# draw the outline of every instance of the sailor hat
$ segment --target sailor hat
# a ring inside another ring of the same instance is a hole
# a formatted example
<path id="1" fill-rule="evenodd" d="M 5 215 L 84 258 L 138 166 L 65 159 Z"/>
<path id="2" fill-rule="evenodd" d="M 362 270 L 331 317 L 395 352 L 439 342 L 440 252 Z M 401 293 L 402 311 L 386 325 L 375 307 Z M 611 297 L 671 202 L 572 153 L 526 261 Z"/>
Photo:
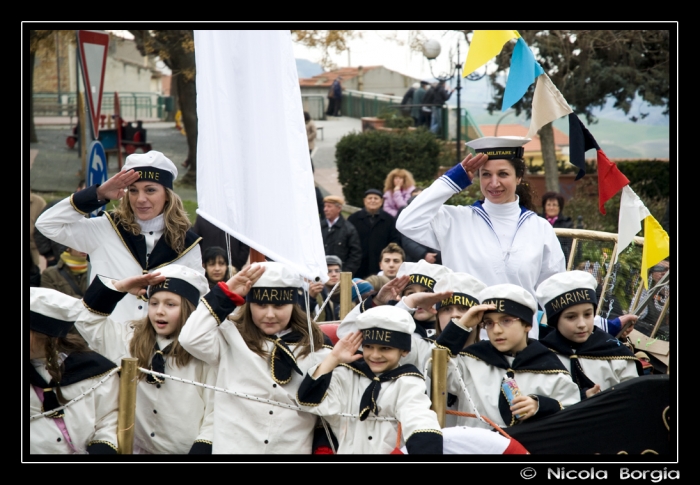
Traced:
<path id="1" fill-rule="evenodd" d="M 135 153 L 128 156 L 123 167 L 124 172 L 131 169 L 140 173 L 139 181 L 149 181 L 158 183 L 170 189 L 173 189 L 173 182 L 177 177 L 178 171 L 174 163 L 159 151 L 152 150 L 146 153 Z"/>
<path id="2" fill-rule="evenodd" d="M 411 347 L 411 336 L 415 330 L 415 323 L 410 313 L 406 311 L 390 305 L 377 306 L 365 311 L 358 316 L 356 322 L 357 328 L 362 332 L 363 338 L 363 344 L 376 344 L 410 351 Z"/>
<path id="3" fill-rule="evenodd" d="M 445 274 L 438 280 L 433 290 L 437 293 L 448 291 L 452 291 L 452 296 L 437 303 L 436 307 L 438 310 L 442 307 L 452 305 L 462 305 L 467 307 L 471 307 L 479 304 L 478 296 L 482 290 L 486 288 L 486 284 L 469 274 L 461 272 L 454 272 Z"/>
<path id="4" fill-rule="evenodd" d="M 30 287 L 30 329 L 43 334 L 53 337 L 65 337 L 73 326 L 75 322 L 84 308 L 80 300 L 53 289 L 40 287 Z"/>
<path id="5" fill-rule="evenodd" d="M 209 290 L 208 282 L 205 276 L 199 272 L 185 266 L 177 264 L 170 264 L 158 270 L 162 276 L 166 277 L 165 281 L 158 284 L 149 286 L 147 294 L 149 298 L 161 291 L 169 291 L 189 300 L 196 308 L 200 298 L 206 294 Z"/>
<path id="6" fill-rule="evenodd" d="M 578 304 L 591 303 L 595 309 L 598 302 L 596 293 L 597 283 L 596 278 L 587 271 L 573 270 L 556 274 L 548 278 L 539 285 L 536 291 L 537 299 L 546 312 L 548 325 L 556 326 L 561 312 L 567 308 Z"/>
<path id="7" fill-rule="evenodd" d="M 432 264 L 422 259 L 416 263 L 410 262 L 402 263 L 397 273 L 397 277 L 408 275 L 410 279 L 407 287 L 413 284 L 419 284 L 428 288 L 432 292 L 438 280 L 439 280 L 447 274 L 452 273 L 451 269 L 445 266 L 438 264 Z"/>
<path id="8" fill-rule="evenodd" d="M 261 264 L 265 269 L 260 279 L 253 284 L 251 289 L 246 296 L 246 301 L 250 303 L 269 304 L 283 305 L 293 303 L 297 303 L 299 288 L 303 287 L 304 283 L 301 277 L 282 263 L 269 261 L 255 264 Z"/>
<path id="9" fill-rule="evenodd" d="M 537 303 L 534 297 L 526 290 L 519 286 L 511 284 L 500 284 L 487 287 L 480 292 L 479 299 L 481 304 L 493 304 L 497 306 L 495 310 L 487 310 L 486 313 L 493 312 L 504 313 L 519 318 L 527 324 L 532 325 L 533 316 L 537 310 Z"/>
<path id="10" fill-rule="evenodd" d="M 523 145 L 531 141 L 531 138 L 516 136 L 502 136 L 500 137 L 490 136 L 480 138 L 467 142 L 466 146 L 473 148 L 476 153 L 484 153 L 488 155 L 488 159 L 505 159 L 522 158 L 524 153 Z"/>

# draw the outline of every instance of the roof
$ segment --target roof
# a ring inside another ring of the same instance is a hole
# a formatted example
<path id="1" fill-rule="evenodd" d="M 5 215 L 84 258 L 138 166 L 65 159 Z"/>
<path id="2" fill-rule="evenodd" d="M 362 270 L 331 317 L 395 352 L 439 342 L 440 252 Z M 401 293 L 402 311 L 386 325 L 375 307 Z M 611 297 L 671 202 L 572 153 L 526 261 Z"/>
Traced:
<path id="1" fill-rule="evenodd" d="M 479 128 L 484 136 L 496 136 L 496 127 L 498 127 L 498 136 L 519 136 L 523 137 L 527 136 L 529 128 L 519 124 L 499 124 L 497 125 L 480 125 Z M 569 146 L 569 136 L 564 133 L 555 127 L 553 127 L 555 146 L 559 147 L 564 146 Z M 541 143 L 538 135 L 535 135 L 530 142 L 524 145 L 524 153 L 541 152 Z"/>
<path id="2" fill-rule="evenodd" d="M 341 76 L 343 81 L 357 77 L 359 73 L 359 67 L 344 67 L 331 71 L 325 72 L 310 78 L 303 78 L 299 80 L 301 87 L 330 87 L 333 81 L 339 76 Z M 362 66 L 363 72 L 365 73 L 370 70 L 382 67 L 383 66 Z"/>

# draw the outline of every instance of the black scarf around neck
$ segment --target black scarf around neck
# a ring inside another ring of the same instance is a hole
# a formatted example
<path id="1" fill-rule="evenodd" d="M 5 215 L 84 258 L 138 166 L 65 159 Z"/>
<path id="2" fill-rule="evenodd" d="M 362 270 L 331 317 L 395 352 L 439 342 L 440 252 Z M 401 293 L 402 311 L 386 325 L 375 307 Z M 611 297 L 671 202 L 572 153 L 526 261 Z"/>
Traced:
<path id="1" fill-rule="evenodd" d="M 172 349 L 172 343 L 168 345 L 162 351 L 160 348 L 158 342 L 156 342 L 154 348 L 154 356 L 152 357 L 150 370 L 156 372 L 163 374 L 165 373 L 165 359 Z M 148 373 L 146 380 L 149 384 L 160 384 L 164 382 L 163 378 Z"/>
<path id="2" fill-rule="evenodd" d="M 288 345 L 297 343 L 301 341 L 304 335 L 297 331 L 292 331 L 280 337 L 268 337 L 268 339 L 274 343 L 271 354 L 270 364 L 272 377 L 274 381 L 281 385 L 286 384 L 291 381 L 292 375 L 292 370 L 303 376 L 303 372 L 300 369 L 297 364 L 296 358 Z"/>

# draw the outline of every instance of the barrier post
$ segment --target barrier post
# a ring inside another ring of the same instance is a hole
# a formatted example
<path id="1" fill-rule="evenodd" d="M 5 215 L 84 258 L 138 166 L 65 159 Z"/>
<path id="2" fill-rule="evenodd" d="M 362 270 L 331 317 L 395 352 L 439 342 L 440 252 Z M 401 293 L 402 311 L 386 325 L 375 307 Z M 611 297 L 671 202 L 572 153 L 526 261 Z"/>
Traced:
<path id="1" fill-rule="evenodd" d="M 123 358 L 121 362 L 120 388 L 119 397 L 118 423 L 117 432 L 118 450 L 119 454 L 133 454 L 135 416 L 136 394 L 138 379 L 138 358 Z"/>
<path id="2" fill-rule="evenodd" d="M 447 365 L 449 357 L 447 349 L 441 348 L 432 348 L 432 355 L 431 395 L 431 409 L 436 413 L 440 427 L 445 427 L 445 420 L 447 401 Z"/>
<path id="3" fill-rule="evenodd" d="M 340 279 L 340 320 L 343 320 L 347 314 L 351 311 L 352 303 L 352 272 L 341 272 Z"/>

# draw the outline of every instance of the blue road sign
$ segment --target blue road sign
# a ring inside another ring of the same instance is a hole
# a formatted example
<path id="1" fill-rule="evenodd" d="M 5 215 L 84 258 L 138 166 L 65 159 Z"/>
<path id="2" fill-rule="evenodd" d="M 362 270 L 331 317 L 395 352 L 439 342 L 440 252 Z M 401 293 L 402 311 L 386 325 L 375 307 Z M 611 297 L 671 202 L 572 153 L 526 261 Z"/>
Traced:
<path id="1" fill-rule="evenodd" d="M 106 154 L 103 146 L 100 141 L 94 139 L 89 146 L 87 151 L 88 157 L 87 169 L 86 186 L 89 187 L 96 184 L 102 184 L 107 181 L 108 175 Z M 104 206 L 91 213 L 91 217 L 96 216 L 100 211 L 105 209 L 105 206 Z"/>

